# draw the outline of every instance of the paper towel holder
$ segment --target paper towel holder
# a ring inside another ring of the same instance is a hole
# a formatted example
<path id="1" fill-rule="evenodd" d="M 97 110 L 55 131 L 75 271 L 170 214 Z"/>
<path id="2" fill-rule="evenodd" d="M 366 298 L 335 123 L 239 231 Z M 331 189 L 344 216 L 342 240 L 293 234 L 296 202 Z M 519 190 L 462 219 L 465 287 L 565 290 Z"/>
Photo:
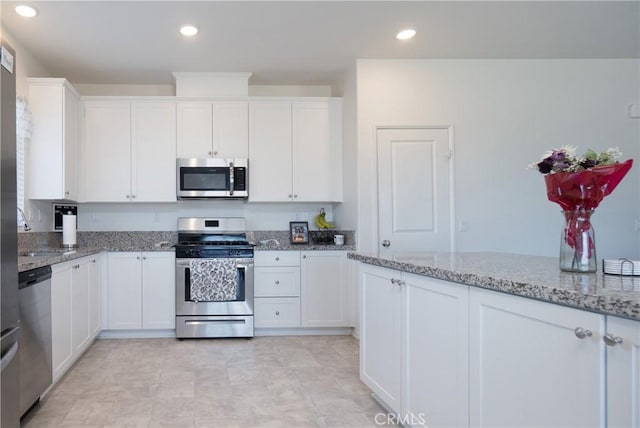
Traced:
<path id="1" fill-rule="evenodd" d="M 53 207 L 54 231 L 62 231 L 63 227 L 63 222 L 62 215 L 70 213 L 77 216 L 78 212 L 78 205 L 63 204 L 65 205 L 54 204 Z"/>

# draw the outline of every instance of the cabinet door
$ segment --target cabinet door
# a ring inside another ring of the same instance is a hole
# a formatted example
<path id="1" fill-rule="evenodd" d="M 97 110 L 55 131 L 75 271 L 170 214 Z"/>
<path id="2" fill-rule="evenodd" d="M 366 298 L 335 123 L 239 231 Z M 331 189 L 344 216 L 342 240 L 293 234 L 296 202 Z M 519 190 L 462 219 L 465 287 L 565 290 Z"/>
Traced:
<path id="1" fill-rule="evenodd" d="M 72 296 L 72 264 L 60 264 L 53 267 L 51 289 L 52 287 L 52 321 L 52 359 L 53 381 L 57 381 L 64 373 L 72 361 L 73 355 L 72 330 L 72 312 L 71 308 Z"/>
<path id="2" fill-rule="evenodd" d="M 471 426 L 552 427 L 569 427 L 606 426 L 603 387 L 605 383 L 605 347 L 602 337 L 604 329 L 604 316 L 588 312 L 500 293 L 470 288 L 470 414 Z M 591 335 L 581 339 L 575 332 L 576 327 L 591 331 Z"/>
<path id="3" fill-rule="evenodd" d="M 640 322 L 611 316 L 607 316 L 607 332 L 614 341 L 609 341 L 610 346 L 607 346 L 607 427 L 640 427 Z M 622 342 L 616 343 L 617 338 Z"/>
<path id="4" fill-rule="evenodd" d="M 350 322 L 349 284 L 346 278 L 346 251 L 306 251 L 301 253 L 301 311 L 302 327 L 348 327 Z"/>
<path id="5" fill-rule="evenodd" d="M 91 256 L 89 266 L 89 330 L 91 338 L 95 338 L 100 333 L 102 325 L 101 321 L 102 317 L 102 285 L 101 262 L 101 255 L 94 255 L 96 256 Z"/>
<path id="6" fill-rule="evenodd" d="M 214 102 L 212 105 L 213 121 L 213 156 L 227 158 L 248 158 L 248 102 L 239 101 L 237 102 Z"/>
<path id="7" fill-rule="evenodd" d="M 212 156 L 213 137 L 212 106 L 210 102 L 182 102 L 177 104 L 177 158 L 204 158 Z"/>
<path id="8" fill-rule="evenodd" d="M 79 196 L 78 191 L 78 178 L 79 124 L 80 104 L 79 99 L 75 92 L 65 86 L 64 89 L 64 169 L 63 194 L 64 199 L 77 200 Z"/>
<path id="9" fill-rule="evenodd" d="M 72 314 L 72 339 L 74 352 L 76 356 L 83 352 L 84 348 L 88 345 L 90 339 L 89 324 L 89 259 L 83 258 L 73 265 L 72 272 L 72 296 L 71 300 Z"/>
<path id="10" fill-rule="evenodd" d="M 291 201 L 293 197 L 292 188 L 291 104 L 287 102 L 275 102 L 258 101 L 250 103 L 249 108 L 249 197 L 250 201 Z"/>
<path id="11" fill-rule="evenodd" d="M 175 103 L 170 102 L 146 103 L 132 103 L 132 181 L 131 200 L 135 202 L 176 202 L 176 116 Z"/>
<path id="12" fill-rule="evenodd" d="M 342 180 L 342 159 L 341 134 L 334 129 L 336 121 L 334 119 L 329 103 L 325 102 L 297 102 L 292 105 L 293 160 L 293 192 L 295 201 L 339 201 L 343 198 L 341 194 Z"/>
<path id="13" fill-rule="evenodd" d="M 131 125 L 130 102 L 99 102 L 85 101 L 85 112 L 83 168 L 84 202 L 125 202 L 130 201 L 131 191 Z"/>
<path id="14" fill-rule="evenodd" d="M 146 252 L 142 254 L 142 315 L 142 327 L 150 329 L 171 329 L 175 328 L 175 254 L 168 252 Z"/>
<path id="15" fill-rule="evenodd" d="M 140 253 L 127 252 L 113 252 L 108 254 L 108 291 L 107 289 L 108 300 L 107 304 L 108 310 L 108 323 L 107 328 L 112 329 L 138 329 L 142 327 L 142 289 L 141 282 L 142 278 L 141 265 L 141 257 Z"/>
<path id="16" fill-rule="evenodd" d="M 398 414 L 401 410 L 402 342 L 401 338 L 402 302 L 402 288 L 395 282 L 400 278 L 400 273 L 381 268 L 361 264 L 359 277 L 361 282 L 360 286 L 362 303 L 360 349 L 360 379 L 394 412 Z"/>
<path id="17" fill-rule="evenodd" d="M 404 362 L 403 415 L 413 415 L 413 422 L 419 425 L 460 427 L 469 425 L 468 389 L 469 385 L 469 286 L 408 274 L 403 274 L 405 296 L 403 300 L 404 334 Z"/>

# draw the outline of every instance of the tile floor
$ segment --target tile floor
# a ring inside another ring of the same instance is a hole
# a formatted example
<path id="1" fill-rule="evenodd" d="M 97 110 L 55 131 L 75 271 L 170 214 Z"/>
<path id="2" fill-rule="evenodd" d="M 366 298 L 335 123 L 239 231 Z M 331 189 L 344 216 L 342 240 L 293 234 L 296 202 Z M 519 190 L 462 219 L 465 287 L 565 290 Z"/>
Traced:
<path id="1" fill-rule="evenodd" d="M 358 379 L 358 341 L 349 336 L 298 336 L 294 337 L 259 337 L 251 339 L 211 340 L 142 339 L 130 340 L 97 340 L 33 412 L 23 420 L 22 427 L 177 427 L 376 427 L 375 415 L 383 411 L 371 397 L 369 389 Z"/>

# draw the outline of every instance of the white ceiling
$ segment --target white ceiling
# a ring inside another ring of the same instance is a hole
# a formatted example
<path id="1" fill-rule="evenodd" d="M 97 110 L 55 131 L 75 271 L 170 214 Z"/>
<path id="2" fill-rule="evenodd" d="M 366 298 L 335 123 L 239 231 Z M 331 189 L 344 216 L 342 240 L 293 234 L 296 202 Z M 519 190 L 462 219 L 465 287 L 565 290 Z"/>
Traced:
<path id="1" fill-rule="evenodd" d="M 3 28 L 28 49 L 53 75 L 67 78 L 74 83 L 133 84 L 171 84 L 173 71 L 249 71 L 254 73 L 252 84 L 329 84 L 357 58 L 640 58 L 640 1 L 588 1 L 499 1 L 495 2 L 431 1 L 194 1 L 27 1 L 39 10 L 38 16 L 29 20 L 16 15 L 12 8 L 19 2 L 2 0 L 1 20 Z M 178 26 L 190 22 L 200 28 L 199 34 L 190 40 L 178 34 Z M 403 27 L 414 27 L 418 33 L 412 41 L 400 42 L 393 37 Z"/>

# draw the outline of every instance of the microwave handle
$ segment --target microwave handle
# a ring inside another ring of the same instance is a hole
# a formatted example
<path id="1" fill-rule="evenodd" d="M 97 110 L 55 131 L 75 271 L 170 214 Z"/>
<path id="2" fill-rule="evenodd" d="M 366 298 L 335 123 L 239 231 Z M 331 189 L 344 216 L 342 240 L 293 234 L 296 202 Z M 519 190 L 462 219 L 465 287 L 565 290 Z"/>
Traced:
<path id="1" fill-rule="evenodd" d="M 234 166 L 233 162 L 230 162 L 229 165 L 229 172 L 230 182 L 229 195 L 232 196 L 234 192 Z"/>

